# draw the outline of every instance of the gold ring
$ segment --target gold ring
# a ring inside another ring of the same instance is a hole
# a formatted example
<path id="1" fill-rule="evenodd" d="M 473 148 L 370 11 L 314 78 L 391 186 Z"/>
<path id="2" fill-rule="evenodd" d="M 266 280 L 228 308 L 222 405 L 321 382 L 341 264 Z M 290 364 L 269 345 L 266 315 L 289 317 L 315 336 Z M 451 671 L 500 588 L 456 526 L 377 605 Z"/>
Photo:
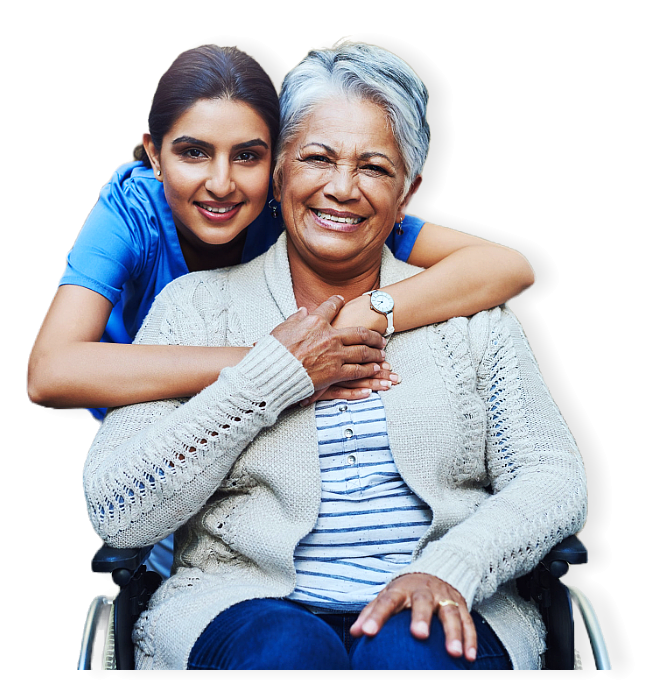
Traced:
<path id="1" fill-rule="evenodd" d="M 437 603 L 442 607 L 452 605 L 458 608 L 459 606 L 458 602 L 455 601 L 450 599 L 444 599 L 446 600 L 441 600 Z"/>

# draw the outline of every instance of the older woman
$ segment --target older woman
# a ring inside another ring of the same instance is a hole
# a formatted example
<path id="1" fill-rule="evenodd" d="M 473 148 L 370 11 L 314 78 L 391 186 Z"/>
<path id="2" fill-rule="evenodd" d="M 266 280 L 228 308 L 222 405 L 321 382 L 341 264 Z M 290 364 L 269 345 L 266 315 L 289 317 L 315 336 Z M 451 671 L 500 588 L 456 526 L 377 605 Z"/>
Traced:
<path id="1" fill-rule="evenodd" d="M 134 630 L 138 668 L 249 669 L 477 669 L 538 668 L 544 632 L 536 609 L 516 595 L 514 579 L 530 570 L 551 546 L 583 526 L 586 502 L 584 472 L 577 448 L 544 384 L 520 326 L 503 307 L 397 335 L 384 348 L 402 383 L 360 402 L 324 402 L 305 408 L 288 408 L 345 377 L 353 336 L 328 325 L 343 301 L 367 292 L 377 311 L 390 314 L 392 298 L 374 295 L 374 289 L 418 272 L 383 249 L 385 239 L 418 186 L 429 140 L 425 88 L 406 63 L 384 50 L 365 45 L 343 44 L 331 50 L 313 52 L 285 78 L 281 97 L 282 135 L 275 186 L 287 232 L 268 253 L 245 266 L 190 275 L 171 283 L 158 298 L 136 340 L 140 343 L 255 346 L 238 366 L 222 370 L 218 381 L 190 400 L 137 404 L 110 413 L 93 444 L 86 466 L 85 485 L 91 520 L 104 541 L 119 547 L 150 544 L 177 530 L 174 575 L 159 589 Z M 381 360 L 383 354 L 371 352 L 354 360 Z"/>

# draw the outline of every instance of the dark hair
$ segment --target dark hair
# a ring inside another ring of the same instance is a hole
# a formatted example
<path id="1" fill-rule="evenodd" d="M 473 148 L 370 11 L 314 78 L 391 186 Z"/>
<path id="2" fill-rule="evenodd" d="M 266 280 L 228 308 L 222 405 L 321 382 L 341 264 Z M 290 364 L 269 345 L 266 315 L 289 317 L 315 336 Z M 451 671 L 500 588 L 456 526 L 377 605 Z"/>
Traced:
<path id="1" fill-rule="evenodd" d="M 205 45 L 181 53 L 161 78 L 155 93 L 148 119 L 149 131 L 155 147 L 160 151 L 164 136 L 181 116 L 200 99 L 214 99 L 223 98 L 244 103 L 254 109 L 264 121 L 270 132 L 272 149 L 276 145 L 280 123 L 280 113 L 277 92 L 268 75 L 254 59 L 235 47 L 221 47 L 213 45 Z M 141 144 L 134 149 L 134 157 L 150 167 L 148 156 Z"/>

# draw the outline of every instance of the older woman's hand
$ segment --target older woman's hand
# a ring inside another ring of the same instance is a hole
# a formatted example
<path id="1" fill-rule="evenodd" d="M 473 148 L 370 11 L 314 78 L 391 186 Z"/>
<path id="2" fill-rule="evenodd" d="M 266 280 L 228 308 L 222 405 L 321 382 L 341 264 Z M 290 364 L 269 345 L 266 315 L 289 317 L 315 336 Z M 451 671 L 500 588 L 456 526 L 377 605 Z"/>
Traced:
<path id="1" fill-rule="evenodd" d="M 469 661 L 475 661 L 477 646 L 477 636 L 474 624 L 464 599 L 459 592 L 447 583 L 434 576 L 421 573 L 414 573 L 401 576 L 388 584 L 373 601 L 364 608 L 351 628 L 350 633 L 355 637 L 376 635 L 391 616 L 407 608 L 412 609 L 411 634 L 418 639 L 428 638 L 432 615 L 436 612 L 443 626 L 446 638 L 445 648 L 452 657 L 464 656 Z"/>
<path id="2" fill-rule="evenodd" d="M 336 295 L 331 297 L 310 313 L 305 308 L 301 308 L 270 333 L 287 348 L 303 365 L 312 381 L 316 392 L 324 390 L 336 383 L 370 378 L 381 371 L 380 363 L 385 359 L 384 347 L 387 341 L 378 333 L 362 327 L 335 329 L 331 326 L 331 322 L 344 304 L 344 299 Z"/>

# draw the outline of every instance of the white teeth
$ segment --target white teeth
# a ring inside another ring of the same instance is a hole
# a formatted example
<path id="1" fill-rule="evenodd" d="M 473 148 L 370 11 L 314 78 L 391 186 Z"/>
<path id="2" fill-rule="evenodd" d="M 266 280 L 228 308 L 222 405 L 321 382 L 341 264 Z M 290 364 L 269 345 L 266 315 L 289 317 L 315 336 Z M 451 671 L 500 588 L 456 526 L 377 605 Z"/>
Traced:
<path id="1" fill-rule="evenodd" d="M 318 211 L 316 211 L 317 216 L 323 219 L 329 220 L 337 223 L 350 224 L 357 224 L 365 218 L 359 217 L 338 217 L 333 215 Z"/>
<path id="2" fill-rule="evenodd" d="M 198 206 L 210 212 L 215 213 L 225 213 L 231 211 L 235 206 L 233 205 L 228 207 L 222 208 L 216 208 L 199 203 L 197 203 Z"/>

